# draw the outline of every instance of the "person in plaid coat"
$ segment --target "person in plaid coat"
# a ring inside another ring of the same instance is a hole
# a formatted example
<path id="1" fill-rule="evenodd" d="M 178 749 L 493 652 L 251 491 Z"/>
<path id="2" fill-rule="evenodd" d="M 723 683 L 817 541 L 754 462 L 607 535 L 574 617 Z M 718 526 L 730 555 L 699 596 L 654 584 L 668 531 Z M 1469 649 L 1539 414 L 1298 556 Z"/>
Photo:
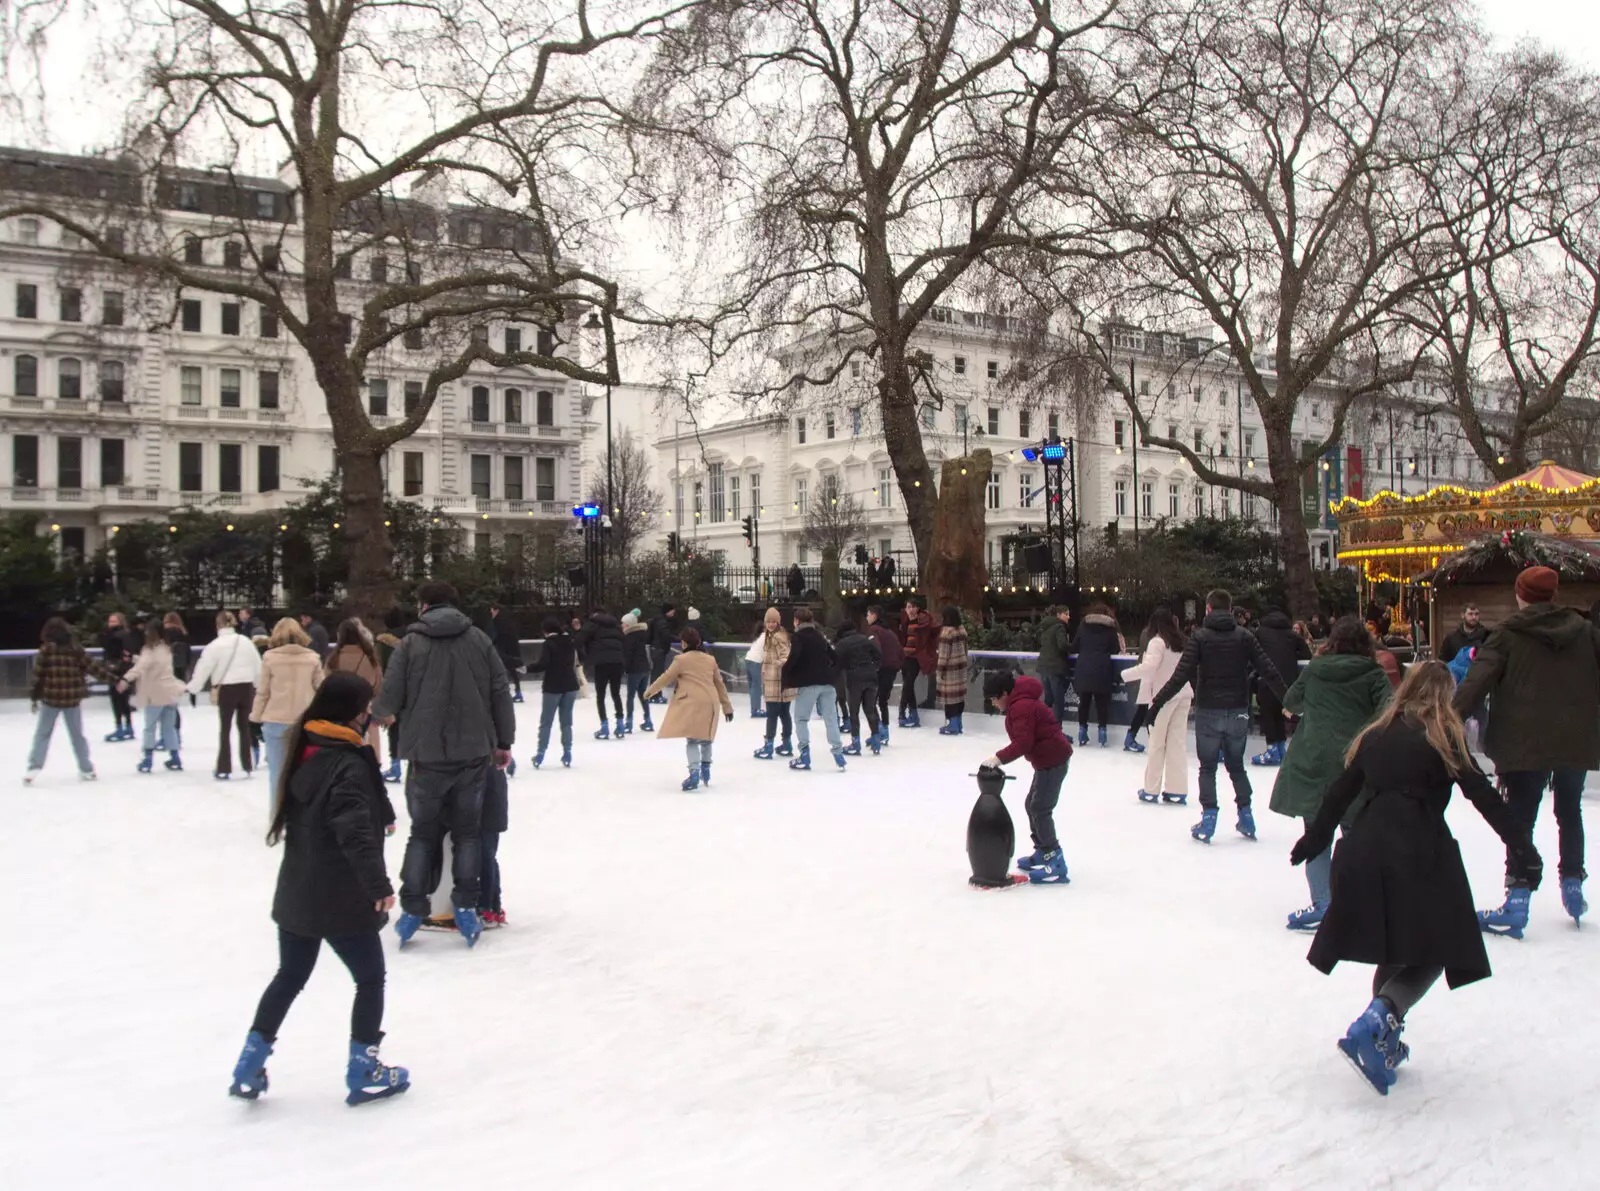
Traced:
<path id="1" fill-rule="evenodd" d="M 88 695 L 86 676 L 92 674 L 99 680 L 114 684 L 116 678 L 107 667 L 91 658 L 75 641 L 66 620 L 53 616 L 43 626 L 40 649 L 36 658 L 30 698 L 38 718 L 24 778 L 25 784 L 31 784 L 43 768 L 57 718 L 65 722 L 82 781 L 96 778 L 83 728 L 81 704 Z"/>
<path id="2" fill-rule="evenodd" d="M 969 677 L 968 639 L 959 608 L 952 606 L 943 609 L 937 647 L 936 682 L 938 700 L 944 707 L 946 722 L 940 729 L 940 735 L 958 735 L 963 733 L 963 716 Z"/>
<path id="3" fill-rule="evenodd" d="M 763 659 L 761 666 L 762 691 L 766 707 L 766 729 L 764 745 L 753 754 L 759 759 L 771 759 L 774 755 L 788 757 L 793 755 L 792 742 L 793 723 L 790 705 L 798 692 L 792 688 L 785 688 L 782 681 L 783 666 L 789 657 L 791 646 L 789 635 L 782 626 L 781 614 L 777 608 L 767 608 L 764 618 Z M 775 750 L 774 742 L 780 723 L 782 727 L 782 743 Z"/>

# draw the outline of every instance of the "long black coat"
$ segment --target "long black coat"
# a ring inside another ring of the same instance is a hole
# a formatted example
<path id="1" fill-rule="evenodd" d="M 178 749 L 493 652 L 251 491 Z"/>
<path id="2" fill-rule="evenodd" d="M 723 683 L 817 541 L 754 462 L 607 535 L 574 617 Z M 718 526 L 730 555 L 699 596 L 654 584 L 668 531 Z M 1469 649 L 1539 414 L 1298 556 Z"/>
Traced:
<path id="1" fill-rule="evenodd" d="M 624 664 L 624 646 L 623 633 L 617 618 L 607 613 L 598 613 L 593 614 L 578 636 L 576 645 L 588 664 L 595 667 L 610 666 L 621 668 Z"/>
<path id="2" fill-rule="evenodd" d="M 1078 694 L 1110 694 L 1117 678 L 1117 669 L 1112 659 L 1122 646 L 1114 619 L 1100 614 L 1093 614 L 1085 617 L 1079 629 L 1076 642 L 1077 658 L 1073 677 L 1074 688 Z"/>
<path id="3" fill-rule="evenodd" d="M 1481 772 L 1472 766 L 1453 778 L 1419 725 L 1399 720 L 1365 738 L 1355 759 L 1329 791 L 1301 846 L 1314 854 L 1326 847 L 1336 826 L 1365 786 L 1374 796 L 1353 822 L 1333 853 L 1330 906 L 1307 956 L 1310 963 L 1326 974 L 1341 960 L 1361 963 L 1438 965 L 1453 988 L 1487 977 L 1491 973 L 1459 847 L 1443 819 L 1453 785 L 1457 785 L 1517 858 L 1536 855 L 1526 832 Z"/>
<path id="4" fill-rule="evenodd" d="M 532 671 L 543 674 L 541 689 L 543 694 L 560 694 L 578 691 L 576 646 L 570 634 L 562 630 L 545 635 L 539 661 L 532 667 Z"/>
<path id="5" fill-rule="evenodd" d="M 282 861 L 271 915 L 280 926 L 296 934 L 322 938 L 365 933 L 381 928 L 388 916 L 373 906 L 394 893 L 386 872 L 383 851 L 384 829 L 396 820 L 373 749 L 362 744 L 306 733 L 301 742 L 307 753 L 290 780 Z"/>
<path id="6" fill-rule="evenodd" d="M 1275 610 L 1268 613 L 1256 633 L 1256 637 L 1281 678 L 1286 685 L 1292 685 L 1300 674 L 1300 661 L 1309 661 L 1311 654 L 1308 643 L 1294 631 L 1287 615 Z"/>

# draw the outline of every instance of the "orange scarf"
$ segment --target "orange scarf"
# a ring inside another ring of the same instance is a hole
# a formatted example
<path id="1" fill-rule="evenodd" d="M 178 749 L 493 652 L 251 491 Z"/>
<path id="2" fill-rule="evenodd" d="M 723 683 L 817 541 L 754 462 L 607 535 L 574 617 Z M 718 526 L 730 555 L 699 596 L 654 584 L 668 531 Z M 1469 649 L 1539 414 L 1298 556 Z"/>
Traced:
<path id="1" fill-rule="evenodd" d="M 307 732 L 361 746 L 366 744 L 365 738 L 354 730 L 343 725 L 324 720 L 306 721 L 303 729 Z"/>

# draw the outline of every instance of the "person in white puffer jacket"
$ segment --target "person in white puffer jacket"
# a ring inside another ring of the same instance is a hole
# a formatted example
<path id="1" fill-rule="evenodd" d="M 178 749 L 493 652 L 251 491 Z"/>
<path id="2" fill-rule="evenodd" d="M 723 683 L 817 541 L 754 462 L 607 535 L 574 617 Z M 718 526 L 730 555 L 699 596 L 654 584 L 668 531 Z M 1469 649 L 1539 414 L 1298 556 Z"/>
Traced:
<path id="1" fill-rule="evenodd" d="M 219 720 L 219 749 L 214 776 L 219 780 L 228 780 L 232 773 L 230 754 L 230 726 L 236 724 L 239 735 L 239 759 L 245 776 L 250 776 L 254 766 L 254 748 L 249 716 L 261 670 L 261 657 L 254 645 L 236 631 L 237 621 L 232 613 L 223 611 L 216 616 L 217 637 L 203 649 L 186 686 L 188 693 L 197 694 L 210 686 L 215 688 Z"/>
<path id="2" fill-rule="evenodd" d="M 1191 689 L 1187 685 L 1161 708 L 1151 726 L 1143 784 L 1138 793 L 1139 800 L 1148 803 L 1186 804 L 1188 789 L 1186 740 L 1189 710 L 1193 699 Z M 1149 624 L 1149 643 L 1140 662 L 1123 673 L 1124 682 L 1139 681 L 1141 694 L 1159 692 L 1172 677 L 1184 650 L 1186 641 L 1170 609 L 1164 605 L 1153 609 Z"/>

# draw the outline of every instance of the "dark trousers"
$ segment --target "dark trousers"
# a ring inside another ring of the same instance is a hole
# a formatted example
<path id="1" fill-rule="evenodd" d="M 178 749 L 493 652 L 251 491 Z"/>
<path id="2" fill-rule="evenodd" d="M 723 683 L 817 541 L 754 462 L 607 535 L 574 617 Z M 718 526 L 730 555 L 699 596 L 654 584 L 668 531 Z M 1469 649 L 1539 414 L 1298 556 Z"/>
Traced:
<path id="1" fill-rule="evenodd" d="M 478 907 L 480 911 L 502 911 L 500 869 L 497 854 L 501 832 L 482 831 L 480 839 L 481 863 Z"/>
<path id="2" fill-rule="evenodd" d="M 650 682 L 647 686 L 651 684 L 664 673 L 670 658 L 670 649 L 658 649 L 652 646 L 649 651 L 651 658 Z"/>
<path id="3" fill-rule="evenodd" d="M 481 820 L 484 783 L 491 758 L 485 757 L 470 761 L 445 763 L 409 762 L 405 794 L 412 827 L 402 863 L 400 901 L 404 912 L 425 916 L 429 913 L 429 898 L 434 885 L 433 871 L 438 862 L 446 830 L 452 835 L 452 903 L 456 908 L 473 909 L 478 905 L 481 867 Z"/>
<path id="4" fill-rule="evenodd" d="M 1054 851 L 1060 847 L 1053 820 L 1053 815 L 1070 762 L 1063 762 L 1057 766 L 1036 771 L 1025 802 L 1031 837 L 1036 849 L 1043 851 Z"/>
<path id="5" fill-rule="evenodd" d="M 778 727 L 781 723 L 782 729 L 782 743 L 787 744 L 791 741 L 793 728 L 790 702 L 769 699 L 766 704 L 766 726 L 765 739 L 770 742 L 775 739 Z"/>
<path id="6" fill-rule="evenodd" d="M 1089 724 L 1091 703 L 1096 713 L 1096 722 L 1099 727 L 1105 728 L 1109 721 L 1110 692 L 1088 692 L 1079 694 L 1078 711 L 1078 722 L 1081 729 Z"/>
<path id="7" fill-rule="evenodd" d="M 894 684 L 898 671 L 892 667 L 880 667 L 878 672 L 877 695 L 880 722 L 886 723 L 889 715 L 889 708 Z"/>
<path id="8" fill-rule="evenodd" d="M 936 699 L 938 682 L 937 666 L 929 666 L 923 673 L 927 681 L 927 694 L 920 705 L 920 709 L 934 709 L 937 705 Z"/>
<path id="9" fill-rule="evenodd" d="M 1261 729 L 1268 745 L 1285 743 L 1287 737 L 1287 724 L 1281 701 L 1278 696 L 1264 685 L 1257 689 L 1257 704 Z"/>
<path id="10" fill-rule="evenodd" d="M 1379 964 L 1375 970 L 1372 985 L 1373 997 L 1388 1001 L 1396 1016 L 1403 1020 L 1408 1012 L 1427 992 L 1443 973 L 1442 967 L 1427 965 L 1393 965 Z"/>
<path id="11" fill-rule="evenodd" d="M 1545 788 L 1553 786 L 1559 845 L 1559 877 L 1583 879 L 1586 875 L 1584 864 L 1585 841 L 1581 802 L 1586 774 L 1583 770 L 1563 769 L 1552 771 L 1512 771 L 1499 775 L 1504 785 L 1508 804 L 1514 816 L 1531 833 L 1535 825 Z M 1513 867 L 1508 855 L 1507 871 L 1509 885 Z"/>
<path id="12" fill-rule="evenodd" d="M 605 696 L 609 689 L 615 713 L 614 718 L 620 722 L 624 716 L 621 688 L 624 670 L 622 663 L 609 663 L 596 666 L 594 675 L 597 707 L 602 722 L 606 722 Z"/>
<path id="13" fill-rule="evenodd" d="M 1216 709 L 1204 708 L 1194 711 L 1197 755 L 1199 760 L 1199 785 L 1201 806 L 1207 809 L 1217 809 L 1217 772 L 1219 750 L 1235 791 L 1235 801 L 1239 808 L 1251 807 L 1252 791 L 1244 761 L 1249 729 L 1249 709 Z"/>
<path id="14" fill-rule="evenodd" d="M 1046 706 L 1053 710 L 1058 723 L 1064 722 L 1068 681 L 1067 674 L 1042 674 L 1038 676 L 1044 688 Z"/>
<path id="15" fill-rule="evenodd" d="M 875 679 L 851 677 L 847 682 L 848 732 L 853 737 L 859 738 L 861 713 L 864 709 L 870 733 L 876 735 L 880 726 L 878 707 L 878 691 Z"/>
<path id="16" fill-rule="evenodd" d="M 350 1038 L 366 1047 L 381 1043 L 385 992 L 385 964 L 379 933 L 375 930 L 365 933 L 327 938 L 327 943 L 346 966 L 356 984 L 351 1016 Z M 298 935 L 279 927 L 280 966 L 259 1001 L 252 1029 L 270 1041 L 275 1039 L 290 1008 L 311 975 L 320 952 L 321 938 Z"/>
<path id="17" fill-rule="evenodd" d="M 397 761 L 399 756 L 398 749 L 399 721 L 396 717 L 386 728 L 388 748 L 388 755 L 391 761 Z"/>
<path id="18" fill-rule="evenodd" d="M 644 694 L 651 681 L 648 671 L 625 674 L 627 722 L 631 723 L 633 718 L 636 698 L 643 715 L 644 722 L 649 722 L 650 717 L 647 703 L 644 698 Z"/>
<path id="19" fill-rule="evenodd" d="M 238 749 L 241 768 L 247 774 L 252 771 L 252 748 L 254 740 L 248 716 L 254 700 L 255 688 L 251 683 L 234 683 L 217 686 L 218 702 L 219 744 L 215 772 L 226 774 L 232 773 L 230 757 L 230 729 L 236 725 L 238 732 Z"/>
<path id="20" fill-rule="evenodd" d="M 919 662 L 913 657 L 907 656 L 903 662 L 901 671 L 902 683 L 902 690 L 899 711 L 902 716 L 906 715 L 908 711 L 916 706 L 916 694 L 915 687 L 916 679 L 920 671 Z"/>
<path id="21" fill-rule="evenodd" d="M 124 725 L 132 728 L 132 719 L 131 692 L 125 692 L 117 690 L 116 686 L 112 685 L 109 691 L 111 707 L 114 717 L 115 724 L 118 728 Z M 121 672 L 120 666 L 117 673 Z"/>
<path id="22" fill-rule="evenodd" d="M 1139 703 L 1136 707 L 1128 728 L 1128 735 L 1132 737 L 1136 736 L 1149 718 L 1149 703 Z"/>

